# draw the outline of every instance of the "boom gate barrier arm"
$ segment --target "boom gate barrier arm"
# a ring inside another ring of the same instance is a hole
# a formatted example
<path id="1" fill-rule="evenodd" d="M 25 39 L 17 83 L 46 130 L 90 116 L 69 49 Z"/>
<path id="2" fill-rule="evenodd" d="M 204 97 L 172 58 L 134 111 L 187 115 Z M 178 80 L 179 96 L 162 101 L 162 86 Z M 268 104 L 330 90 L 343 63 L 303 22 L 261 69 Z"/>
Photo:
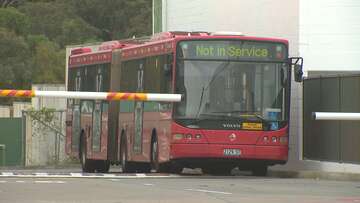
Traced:
<path id="1" fill-rule="evenodd" d="M 103 100 L 113 101 L 122 100 L 145 101 L 172 102 L 181 102 L 181 94 L 170 94 L 148 93 L 139 93 L 117 92 L 90 92 L 68 91 L 50 91 L 28 90 L 14 90 L 0 89 L 0 97 L 12 97 L 21 98 L 44 97 L 61 98 L 76 99 L 80 99 Z"/>

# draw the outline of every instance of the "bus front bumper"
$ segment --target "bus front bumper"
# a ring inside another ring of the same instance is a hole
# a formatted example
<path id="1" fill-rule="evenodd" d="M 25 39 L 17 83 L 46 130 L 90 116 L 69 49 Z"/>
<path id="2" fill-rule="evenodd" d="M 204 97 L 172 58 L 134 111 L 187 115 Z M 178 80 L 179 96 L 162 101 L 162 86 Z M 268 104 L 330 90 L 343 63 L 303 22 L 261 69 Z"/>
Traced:
<path id="1" fill-rule="evenodd" d="M 174 160 L 175 159 L 200 158 L 229 159 L 250 160 L 248 159 L 264 160 L 268 160 L 287 161 L 288 157 L 288 146 L 284 145 L 234 145 L 212 144 L 172 144 L 170 150 L 170 159 Z M 236 151 L 241 153 L 238 155 L 225 155 L 225 151 L 230 149 L 231 150 L 235 149 Z"/>

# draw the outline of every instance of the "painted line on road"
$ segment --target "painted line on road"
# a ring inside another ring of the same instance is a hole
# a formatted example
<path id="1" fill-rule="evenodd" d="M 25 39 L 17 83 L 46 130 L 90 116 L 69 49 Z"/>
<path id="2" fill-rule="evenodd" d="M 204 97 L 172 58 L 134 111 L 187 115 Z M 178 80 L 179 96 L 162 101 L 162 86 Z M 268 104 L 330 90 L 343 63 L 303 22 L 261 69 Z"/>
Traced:
<path id="1" fill-rule="evenodd" d="M 114 174 L 103 174 L 104 177 L 116 177 L 116 175 Z"/>
<path id="2" fill-rule="evenodd" d="M 49 174 L 47 173 L 34 173 L 35 176 L 49 176 Z"/>
<path id="3" fill-rule="evenodd" d="M 33 181 L 36 183 L 40 183 L 51 184 L 55 184 L 53 183 L 58 184 L 63 184 L 67 182 L 61 181 Z"/>
<path id="4" fill-rule="evenodd" d="M 221 194 L 230 195 L 233 193 L 218 191 L 207 190 L 199 189 L 185 189 L 185 191 L 192 191 L 199 192 L 210 193 Z"/>
<path id="5" fill-rule="evenodd" d="M 82 177 L 83 174 L 81 173 L 71 173 L 69 174 L 73 177 Z"/>
<path id="6" fill-rule="evenodd" d="M 14 173 L 10 172 L 2 172 L 2 176 L 14 176 Z"/>
<path id="7" fill-rule="evenodd" d="M 25 183 L 25 181 L 21 180 L 17 181 L 15 182 L 17 183 Z"/>
<path id="8" fill-rule="evenodd" d="M 0 183 L 7 183 L 7 181 L 0 181 Z"/>
<path id="9" fill-rule="evenodd" d="M 143 173 L 125 174 L 115 174 L 87 173 L 70 173 L 60 174 L 42 173 L 36 172 L 38 173 L 22 173 L 4 172 L 0 172 L 0 177 L 29 178 L 84 178 L 105 179 L 131 179 L 152 178 L 174 178 L 183 177 L 179 175 L 169 174 L 147 174 Z"/>

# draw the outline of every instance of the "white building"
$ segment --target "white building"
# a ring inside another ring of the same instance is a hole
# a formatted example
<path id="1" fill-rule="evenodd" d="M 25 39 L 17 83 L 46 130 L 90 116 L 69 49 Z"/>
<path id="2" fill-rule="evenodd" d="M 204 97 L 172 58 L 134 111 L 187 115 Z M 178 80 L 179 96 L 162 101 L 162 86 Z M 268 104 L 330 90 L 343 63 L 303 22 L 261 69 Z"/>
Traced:
<path id="1" fill-rule="evenodd" d="M 360 0 L 319 0 L 315 1 L 307 0 L 257 0 L 253 1 L 239 0 L 194 0 L 190 1 L 180 0 L 153 0 L 153 32 L 170 31 L 238 31 L 251 36 L 275 37 L 288 39 L 290 43 L 290 56 L 302 56 L 304 60 L 304 69 L 305 75 L 324 74 L 328 72 L 360 72 L 360 64 L 358 60 L 360 56 Z M 302 160 L 302 85 L 292 83 L 292 103 L 290 131 L 290 154 L 288 164 L 284 167 L 278 167 L 279 169 L 300 170 L 310 169 L 337 172 L 352 172 L 359 173 L 360 169 L 359 165 Z"/>

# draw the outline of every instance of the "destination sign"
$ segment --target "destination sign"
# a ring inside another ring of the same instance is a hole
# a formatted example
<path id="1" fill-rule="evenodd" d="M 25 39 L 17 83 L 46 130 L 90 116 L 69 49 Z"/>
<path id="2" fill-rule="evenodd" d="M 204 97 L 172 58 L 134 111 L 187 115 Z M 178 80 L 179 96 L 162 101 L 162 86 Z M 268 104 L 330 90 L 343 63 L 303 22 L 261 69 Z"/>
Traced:
<path id="1" fill-rule="evenodd" d="M 270 61 L 274 61 L 285 60 L 287 56 L 287 50 L 284 44 L 276 43 L 265 42 L 243 41 L 238 40 L 220 41 L 216 41 L 183 41 L 179 43 L 178 48 L 178 57 L 186 59 L 211 59 L 234 60 L 251 60 Z"/>

